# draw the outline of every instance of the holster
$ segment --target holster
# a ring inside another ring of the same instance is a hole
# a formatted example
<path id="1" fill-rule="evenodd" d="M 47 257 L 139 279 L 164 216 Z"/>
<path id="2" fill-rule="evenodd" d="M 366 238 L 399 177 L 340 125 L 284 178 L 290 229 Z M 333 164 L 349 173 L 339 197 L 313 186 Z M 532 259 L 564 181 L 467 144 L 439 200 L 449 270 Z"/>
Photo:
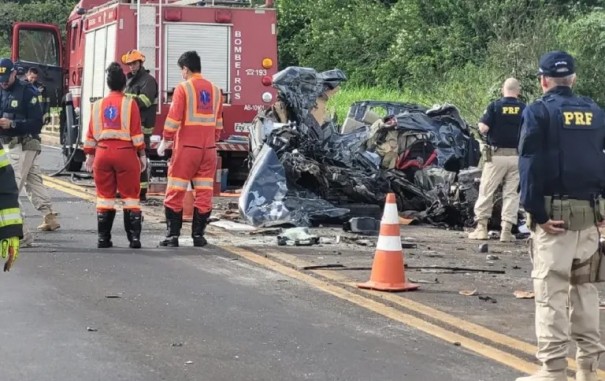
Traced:
<path id="1" fill-rule="evenodd" d="M 489 144 L 484 144 L 482 148 L 482 155 L 483 153 L 485 160 L 483 160 L 487 163 L 492 161 L 492 156 L 493 152 L 492 150 L 492 146 L 488 145 Z"/>
<path id="2" fill-rule="evenodd" d="M 599 248 L 598 252 L 596 256 L 598 259 L 598 263 L 596 275 L 595 282 L 605 282 L 605 243 L 603 242 L 599 242 Z"/>
<path id="3" fill-rule="evenodd" d="M 600 242 L 597 251 L 587 260 L 583 262 L 579 262 L 579 260 L 574 260 L 572 264 L 570 283 L 575 285 L 589 283 L 594 283 L 605 282 L 605 261 L 603 257 L 605 253 L 603 243 Z"/>

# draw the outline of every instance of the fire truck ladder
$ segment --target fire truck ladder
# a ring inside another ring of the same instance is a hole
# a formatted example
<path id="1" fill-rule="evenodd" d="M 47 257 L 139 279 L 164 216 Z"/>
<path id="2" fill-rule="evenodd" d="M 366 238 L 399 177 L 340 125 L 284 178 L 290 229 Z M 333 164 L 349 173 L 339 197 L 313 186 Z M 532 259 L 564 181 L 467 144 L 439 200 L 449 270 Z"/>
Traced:
<path id="1" fill-rule="evenodd" d="M 157 3 L 153 2 L 146 2 L 142 4 L 142 0 L 137 0 L 136 6 L 137 22 L 136 28 L 137 32 L 136 45 L 137 50 L 139 50 L 146 56 L 145 64 L 145 68 L 151 72 L 155 78 L 158 84 L 158 102 L 160 104 L 163 85 L 161 73 L 162 57 L 163 52 L 162 43 L 163 39 L 162 35 L 163 31 L 162 14 L 163 6 L 168 3 L 168 0 L 161 0 Z M 157 114 L 159 115 L 161 111 L 161 107 L 157 107 Z"/>

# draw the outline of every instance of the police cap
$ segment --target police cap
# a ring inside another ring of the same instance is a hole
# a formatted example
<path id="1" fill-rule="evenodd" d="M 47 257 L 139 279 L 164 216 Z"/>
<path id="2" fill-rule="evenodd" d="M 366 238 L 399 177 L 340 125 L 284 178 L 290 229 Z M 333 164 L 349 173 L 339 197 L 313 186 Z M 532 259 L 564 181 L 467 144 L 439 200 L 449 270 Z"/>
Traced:
<path id="1" fill-rule="evenodd" d="M 564 51 L 551 51 L 542 56 L 539 62 L 539 68 L 538 75 L 541 76 L 543 75 L 549 77 L 565 77 L 575 73 L 575 60 L 571 55 Z"/>
<path id="2" fill-rule="evenodd" d="M 8 81 L 12 72 L 13 72 L 14 68 L 13 62 L 9 59 L 5 58 L 1 59 L 0 60 L 0 82 L 4 83 Z"/>

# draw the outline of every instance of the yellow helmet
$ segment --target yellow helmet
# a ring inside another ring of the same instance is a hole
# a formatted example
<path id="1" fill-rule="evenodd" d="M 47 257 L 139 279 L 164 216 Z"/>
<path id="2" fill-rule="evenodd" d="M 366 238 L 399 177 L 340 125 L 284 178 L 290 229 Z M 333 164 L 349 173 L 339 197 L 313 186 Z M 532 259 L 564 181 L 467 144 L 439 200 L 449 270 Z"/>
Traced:
<path id="1" fill-rule="evenodd" d="M 140 51 L 133 49 L 128 52 L 122 56 L 122 63 L 127 65 L 128 64 L 138 61 L 144 62 L 145 61 L 145 57 Z"/>

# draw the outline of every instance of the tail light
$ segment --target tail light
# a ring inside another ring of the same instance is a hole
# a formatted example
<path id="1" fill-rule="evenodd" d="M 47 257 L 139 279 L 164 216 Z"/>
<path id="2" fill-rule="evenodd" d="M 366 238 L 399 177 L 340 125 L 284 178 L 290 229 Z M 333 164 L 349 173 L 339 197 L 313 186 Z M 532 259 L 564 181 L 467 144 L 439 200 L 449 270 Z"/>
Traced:
<path id="1" fill-rule="evenodd" d="M 272 82 L 272 77 L 270 76 L 264 76 L 261 81 L 264 86 L 271 86 Z"/>

